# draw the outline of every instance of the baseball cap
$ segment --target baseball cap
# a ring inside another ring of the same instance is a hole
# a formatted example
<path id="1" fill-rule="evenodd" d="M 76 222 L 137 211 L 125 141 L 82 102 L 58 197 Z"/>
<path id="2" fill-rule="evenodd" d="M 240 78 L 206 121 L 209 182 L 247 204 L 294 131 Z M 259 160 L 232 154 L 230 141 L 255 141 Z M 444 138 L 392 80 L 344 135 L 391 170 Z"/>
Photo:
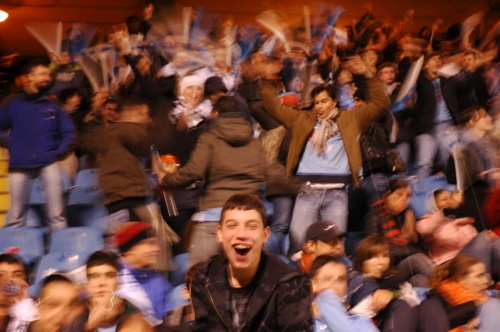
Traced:
<path id="1" fill-rule="evenodd" d="M 319 221 L 309 226 L 306 232 L 305 242 L 310 241 L 315 241 L 320 240 L 324 242 L 330 242 L 337 241 L 337 239 L 344 237 L 345 233 L 341 232 L 336 224 L 326 221 Z"/>

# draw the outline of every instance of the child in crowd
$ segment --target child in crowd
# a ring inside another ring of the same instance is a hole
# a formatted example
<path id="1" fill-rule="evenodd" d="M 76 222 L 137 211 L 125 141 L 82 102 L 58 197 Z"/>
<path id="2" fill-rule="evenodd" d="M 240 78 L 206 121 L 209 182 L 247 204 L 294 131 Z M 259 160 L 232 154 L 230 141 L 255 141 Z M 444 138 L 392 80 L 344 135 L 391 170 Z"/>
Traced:
<path id="1" fill-rule="evenodd" d="M 356 306 L 363 301 L 368 301 L 368 311 L 372 313 L 379 329 L 384 332 L 393 331 L 413 331 L 416 324 L 417 311 L 413 308 L 406 301 L 399 299 L 401 285 L 408 281 L 412 274 L 397 270 L 391 269 L 391 256 L 389 243 L 380 235 L 373 235 L 366 238 L 359 243 L 355 251 L 353 271 L 350 272 L 349 277 L 347 302 L 355 313 L 357 310 Z"/>
<path id="2" fill-rule="evenodd" d="M 373 211 L 366 216 L 366 233 L 370 235 L 378 234 L 383 236 L 389 244 L 390 250 L 390 258 L 397 270 L 411 274 L 411 284 L 420 287 L 427 287 L 429 279 L 432 275 L 433 269 L 432 263 L 419 245 L 419 239 L 415 227 L 416 223 L 414 213 L 409 207 L 412 192 L 412 188 L 409 182 L 401 177 L 390 180 L 384 197 L 373 205 Z"/>
<path id="3" fill-rule="evenodd" d="M 313 289 L 313 293 L 315 297 L 312 306 L 312 313 L 314 320 L 314 331 L 347 332 L 363 331 L 364 332 L 378 331 L 375 326 L 369 318 L 358 315 L 351 316 L 346 310 L 344 302 L 347 292 L 347 267 L 337 258 L 327 255 L 321 255 L 316 258 L 312 264 L 310 273 Z"/>
<path id="4" fill-rule="evenodd" d="M 496 331 L 500 323 L 500 300 L 488 297 L 485 291 L 491 284 L 491 280 L 486 271 L 486 267 L 480 259 L 470 255 L 458 255 L 447 265 L 442 265 L 437 268 L 436 273 L 431 282 L 433 288 L 430 292 L 427 299 L 422 302 L 419 309 L 420 332 L 446 332 L 444 331 L 458 332 L 470 329 L 480 332 L 485 331 Z"/>

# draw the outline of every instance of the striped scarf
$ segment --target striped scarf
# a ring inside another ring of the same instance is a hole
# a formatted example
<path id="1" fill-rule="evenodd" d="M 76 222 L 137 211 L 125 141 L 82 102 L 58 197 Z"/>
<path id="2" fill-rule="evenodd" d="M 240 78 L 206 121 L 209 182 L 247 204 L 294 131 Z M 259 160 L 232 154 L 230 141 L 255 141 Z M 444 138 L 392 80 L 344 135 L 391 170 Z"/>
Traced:
<path id="1" fill-rule="evenodd" d="M 402 225 L 400 218 L 405 215 L 406 211 L 396 216 L 392 215 L 385 205 L 384 199 L 381 199 L 372 205 L 374 213 L 377 215 L 378 219 L 379 226 L 384 237 L 389 243 L 401 246 L 406 245 L 410 242 L 402 235 L 401 229 Z M 404 223 L 404 216 L 403 220 Z"/>

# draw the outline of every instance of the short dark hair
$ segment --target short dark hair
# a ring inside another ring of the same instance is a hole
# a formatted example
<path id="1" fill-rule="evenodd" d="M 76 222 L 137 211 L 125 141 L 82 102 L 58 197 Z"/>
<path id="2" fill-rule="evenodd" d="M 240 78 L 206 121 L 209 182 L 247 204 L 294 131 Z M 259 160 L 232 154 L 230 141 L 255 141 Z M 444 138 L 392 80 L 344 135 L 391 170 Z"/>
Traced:
<path id="1" fill-rule="evenodd" d="M 221 77 L 217 76 L 212 76 L 207 79 L 204 84 L 204 95 L 207 96 L 220 92 L 227 93 L 227 88 L 224 83 Z"/>
<path id="2" fill-rule="evenodd" d="M 261 200 L 257 195 L 251 194 L 237 194 L 230 197 L 225 203 L 222 210 L 221 214 L 220 223 L 222 223 L 226 211 L 235 210 L 241 210 L 245 211 L 252 210 L 256 210 L 260 215 L 262 219 L 264 227 L 267 227 L 268 225 L 265 206 Z"/>
<path id="3" fill-rule="evenodd" d="M 100 250 L 102 251 L 97 251 L 92 254 L 88 259 L 86 263 L 86 270 L 88 271 L 90 268 L 103 265 L 108 265 L 114 268 L 118 271 L 117 259 L 116 255 L 113 254 L 109 252 L 104 251 Z"/>
<path id="4" fill-rule="evenodd" d="M 314 99 L 314 97 L 318 95 L 324 91 L 326 91 L 329 96 L 333 99 L 336 100 L 337 96 L 337 90 L 334 84 L 324 84 L 322 85 L 317 86 L 311 90 L 311 98 Z"/>
<path id="5" fill-rule="evenodd" d="M 143 99 L 139 97 L 135 96 L 127 96 L 120 100 L 116 111 L 117 113 L 121 113 L 125 110 L 127 110 L 132 109 L 136 107 L 145 105 L 148 106 L 147 102 Z"/>
<path id="6" fill-rule="evenodd" d="M 222 97 L 218 99 L 214 106 L 214 108 L 219 114 L 230 113 L 239 112 L 238 104 L 236 100 L 233 97 L 229 96 L 222 96 Z"/>
<path id="7" fill-rule="evenodd" d="M 44 288 L 53 283 L 59 282 L 63 283 L 67 283 L 73 285 L 72 281 L 66 277 L 60 274 L 51 274 L 43 279 L 41 284 L 42 284 L 40 291 L 40 295 L 41 293 L 41 292 Z"/>
<path id="8" fill-rule="evenodd" d="M 68 99 L 76 95 L 78 95 L 82 96 L 78 88 L 71 87 L 69 88 L 63 89 L 59 94 L 58 98 L 60 102 L 64 104 Z"/>
<path id="9" fill-rule="evenodd" d="M 317 273 L 320 268 L 329 263 L 341 264 L 345 266 L 345 264 L 341 262 L 339 258 L 331 255 L 319 255 L 313 262 L 310 269 L 309 278 L 313 278 Z"/>
<path id="10" fill-rule="evenodd" d="M 390 194 L 399 189 L 404 188 L 411 186 L 409 182 L 404 177 L 400 176 L 401 177 L 397 177 L 389 181 L 387 187 L 386 194 Z"/>
<path id="11" fill-rule="evenodd" d="M 28 62 L 24 67 L 22 71 L 22 74 L 26 75 L 30 73 L 31 73 L 32 69 L 39 66 L 48 67 L 49 67 L 49 65 L 48 61 L 44 59 L 38 58 L 39 59 L 34 59 Z"/>
<path id="12" fill-rule="evenodd" d="M 116 99 L 110 98 L 108 99 L 106 99 L 102 105 L 104 106 L 108 104 L 114 104 L 118 105 L 119 103 Z"/>
<path id="13" fill-rule="evenodd" d="M 381 71 L 383 69 L 388 67 L 394 69 L 397 73 L 397 67 L 395 63 L 391 62 L 384 62 L 378 66 L 377 69 L 377 73 Z"/>
<path id="14" fill-rule="evenodd" d="M 22 266 L 26 277 L 30 276 L 29 275 L 29 265 L 20 257 L 14 254 L 13 254 L 3 253 L 5 254 L 0 254 L 0 264 L 5 263 L 11 265 L 16 264 Z"/>

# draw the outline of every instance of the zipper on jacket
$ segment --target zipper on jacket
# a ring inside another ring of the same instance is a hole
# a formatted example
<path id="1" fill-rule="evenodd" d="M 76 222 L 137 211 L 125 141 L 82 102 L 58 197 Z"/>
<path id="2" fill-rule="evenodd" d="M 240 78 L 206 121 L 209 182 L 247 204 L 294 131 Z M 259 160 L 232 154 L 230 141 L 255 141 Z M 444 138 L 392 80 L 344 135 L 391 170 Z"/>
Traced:
<path id="1" fill-rule="evenodd" d="M 219 311 L 215 305 L 214 301 L 208 288 L 208 286 L 205 286 L 206 289 L 209 296 L 209 299 L 212 307 L 227 329 L 229 331 L 233 330 L 227 325 L 227 324 L 223 318 Z"/>

